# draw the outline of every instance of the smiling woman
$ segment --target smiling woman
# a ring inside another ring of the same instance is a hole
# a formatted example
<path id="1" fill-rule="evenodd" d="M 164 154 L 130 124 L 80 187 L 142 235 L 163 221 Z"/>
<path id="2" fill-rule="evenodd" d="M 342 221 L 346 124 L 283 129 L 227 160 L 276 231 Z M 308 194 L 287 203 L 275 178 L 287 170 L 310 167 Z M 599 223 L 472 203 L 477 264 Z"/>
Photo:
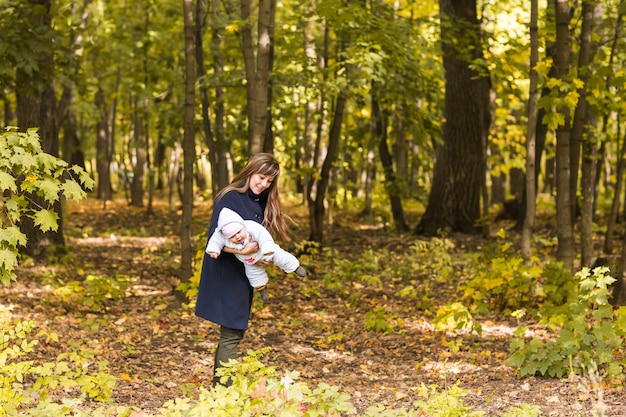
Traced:
<path id="1" fill-rule="evenodd" d="M 247 255 L 258 251 L 258 242 L 250 241 L 240 250 L 224 248 L 225 253 L 215 259 L 205 253 L 199 286 L 195 315 L 220 325 L 220 338 L 215 355 L 214 372 L 224 363 L 237 358 L 237 348 L 248 326 L 253 294 L 253 290 L 246 276 L 243 264 L 236 259 L 235 254 Z M 281 213 L 278 186 L 280 166 L 272 154 L 260 153 L 251 157 L 247 164 L 231 183 L 217 194 L 214 206 L 208 236 L 212 235 L 216 229 L 220 212 L 225 208 L 231 209 L 245 220 L 251 220 L 264 225 L 273 236 L 285 237 L 285 223 Z M 220 383 L 219 378 L 215 375 L 213 383 Z"/>

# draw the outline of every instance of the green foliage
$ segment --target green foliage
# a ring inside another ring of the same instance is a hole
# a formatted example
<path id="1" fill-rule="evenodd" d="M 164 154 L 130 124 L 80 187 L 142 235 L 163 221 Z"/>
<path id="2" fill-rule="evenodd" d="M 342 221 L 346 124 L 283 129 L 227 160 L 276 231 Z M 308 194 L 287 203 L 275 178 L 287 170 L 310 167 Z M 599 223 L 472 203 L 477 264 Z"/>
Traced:
<path id="1" fill-rule="evenodd" d="M 77 415 L 73 409 L 87 398 L 100 402 L 110 402 L 116 379 L 107 372 L 108 362 L 97 360 L 98 352 L 84 348 L 60 354 L 53 363 L 24 359 L 36 355 L 35 348 L 41 343 L 58 342 L 58 335 L 50 333 L 38 335 L 46 338 L 42 341 L 28 338 L 35 326 L 34 321 L 23 321 L 12 323 L 1 318 L 2 324 L 0 328 L 0 414 L 4 416 L 20 416 L 31 415 L 35 416 L 52 415 L 56 416 Z M 59 397 L 59 393 L 63 399 L 60 404 L 52 399 Z M 83 415 L 107 415 L 91 412 Z M 122 408 L 116 407 L 115 411 L 120 412 Z M 108 415 L 125 415 L 121 413 Z"/>
<path id="2" fill-rule="evenodd" d="M 468 394 L 468 391 L 459 387 L 458 382 L 449 387 L 445 392 L 437 392 L 438 386 L 433 386 L 427 387 L 423 384 L 418 390 L 421 395 L 427 398 L 427 401 L 419 400 L 415 402 L 415 406 L 426 412 L 428 416 L 437 417 L 477 417 L 485 414 L 480 411 L 472 411 L 463 404 L 462 398 Z"/>
<path id="3" fill-rule="evenodd" d="M 538 294 L 542 297 L 542 302 L 539 308 L 539 313 L 541 318 L 541 322 L 555 326 L 561 326 L 567 321 L 568 309 L 569 304 L 577 302 L 578 292 L 577 284 L 570 270 L 562 262 L 552 262 L 545 266 L 543 272 L 543 283 L 538 289 Z"/>
<path id="4" fill-rule="evenodd" d="M 512 248 L 510 242 L 506 241 L 502 232 L 498 240 L 487 244 L 480 253 L 473 255 L 471 265 L 471 272 L 473 276 L 463 287 L 464 293 L 462 298 L 472 300 L 472 309 L 481 314 L 486 314 L 490 312 L 501 312 L 510 313 L 517 310 L 529 308 L 536 309 L 544 298 L 549 297 L 553 300 L 551 306 L 562 303 L 571 296 L 572 287 L 571 280 L 571 275 L 564 271 L 562 264 L 555 264 L 548 266 L 545 273 L 537 259 L 532 259 L 533 263 L 529 264 Z"/>
<path id="5" fill-rule="evenodd" d="M 240 362 L 232 361 L 217 371 L 223 383 L 229 382 L 230 386 L 218 385 L 210 390 L 202 389 L 196 402 L 189 398 L 169 400 L 158 410 L 157 417 L 209 416 L 222 417 L 252 415 L 290 417 L 303 417 L 342 416 L 355 415 L 356 411 L 349 395 L 341 392 L 338 387 L 322 383 L 313 388 L 299 380 L 299 373 L 295 371 L 278 372 L 275 368 L 264 365 L 259 359 L 270 350 L 266 348 L 259 351 L 250 351 Z M 463 404 L 463 398 L 469 391 L 459 388 L 459 382 L 442 391 L 435 384 L 427 387 L 423 384 L 415 389 L 423 399 L 415 401 L 411 409 L 390 409 L 381 404 L 370 406 L 361 417 L 418 417 L 422 416 L 441 417 L 478 417 L 485 413 L 478 411 L 473 411 Z M 523 404 L 519 408 L 511 409 L 511 413 L 521 410 L 535 410 L 526 414 L 510 414 L 512 416 L 537 417 L 536 408 Z"/>
<path id="6" fill-rule="evenodd" d="M 526 327 L 521 327 L 516 330 L 517 337 L 513 339 L 510 345 L 511 356 L 507 363 L 517 368 L 519 377 L 538 374 L 544 376 L 561 378 L 569 372 L 581 374 L 595 366 L 607 377 L 624 379 L 623 370 L 624 361 L 617 361 L 613 353 L 622 347 L 626 336 L 626 321 L 623 308 L 614 312 L 612 306 L 608 303 L 609 293 L 608 286 L 616 280 L 607 274 L 609 268 L 599 267 L 592 271 L 588 268 L 584 268 L 576 274 L 578 285 L 578 301 L 567 305 L 565 322 L 556 340 L 545 342 L 534 338 L 529 342 L 525 341 Z"/>
<path id="7" fill-rule="evenodd" d="M 201 415 L 220 416 L 261 415 L 272 416 L 315 416 L 353 414 L 354 408 L 348 395 L 340 393 L 337 387 L 322 383 L 312 390 L 303 382 L 298 381 L 299 373 L 295 371 L 287 371 L 280 375 L 274 367 L 268 367 L 260 362 L 260 357 L 269 351 L 269 347 L 259 351 L 248 351 L 248 355 L 240 362 L 232 361 L 218 370 L 218 375 L 225 384 L 228 380 L 229 386 L 219 385 L 210 390 L 201 389 L 198 401 L 194 403 L 189 399 L 178 399 L 167 401 L 159 411 L 159 416 L 176 417 Z"/>
<path id="8" fill-rule="evenodd" d="M 83 307 L 92 312 L 106 312 L 106 300 L 118 300 L 124 298 L 130 281 L 128 277 L 122 276 L 112 277 L 88 275 L 84 281 L 71 281 L 64 285 L 54 290 L 53 294 L 58 297 L 68 311 L 79 307 Z"/>
<path id="9" fill-rule="evenodd" d="M 27 237 L 19 228 L 20 220 L 26 217 L 31 218 L 43 232 L 58 229 L 58 215 L 51 206 L 62 197 L 77 200 L 87 197 L 84 190 L 93 188 L 94 182 L 84 170 L 77 166 L 70 166 L 64 161 L 42 151 L 37 129 L 32 128 L 25 132 L 18 132 L 17 128 L 11 127 L 0 135 L 0 190 L 2 194 L 0 208 L 0 281 L 7 286 L 15 278 L 14 269 L 17 265 L 19 252 L 18 248 L 27 244 Z M 46 202 L 46 206 L 28 204 L 34 194 Z"/>
<path id="10" fill-rule="evenodd" d="M 438 310 L 435 318 L 433 321 L 433 327 L 437 330 L 443 332 L 460 332 L 475 331 L 479 336 L 482 332 L 482 329 L 479 323 L 474 322 L 471 314 L 467 308 L 460 303 L 453 303 L 440 307 Z"/>
<path id="11" fill-rule="evenodd" d="M 377 332 L 386 333 L 392 332 L 394 330 L 397 317 L 397 314 L 386 313 L 384 306 L 379 306 L 365 313 L 365 330 L 373 330 Z"/>
<path id="12" fill-rule="evenodd" d="M 454 242 L 446 238 L 432 238 L 428 240 L 417 240 L 411 244 L 408 253 L 402 255 L 402 259 L 397 260 L 398 267 L 396 268 L 398 275 L 406 279 L 409 279 L 418 277 L 439 282 L 446 282 L 453 276 L 453 263 L 451 254 L 455 247 Z"/>
<path id="13" fill-rule="evenodd" d="M 182 292 L 186 297 L 189 301 L 188 307 L 193 309 L 195 307 L 198 290 L 202 268 L 202 264 L 205 252 L 204 247 L 196 252 L 195 258 L 193 262 L 193 275 L 190 277 L 189 282 L 181 282 L 176 286 L 176 290 Z"/>

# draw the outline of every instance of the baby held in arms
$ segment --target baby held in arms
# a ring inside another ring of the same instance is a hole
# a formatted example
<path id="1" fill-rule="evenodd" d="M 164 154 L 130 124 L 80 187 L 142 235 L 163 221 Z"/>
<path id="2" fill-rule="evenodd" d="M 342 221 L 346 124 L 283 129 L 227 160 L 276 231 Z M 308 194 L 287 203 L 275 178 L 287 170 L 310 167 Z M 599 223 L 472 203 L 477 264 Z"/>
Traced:
<path id="1" fill-rule="evenodd" d="M 217 228 L 209 240 L 206 247 L 206 253 L 213 258 L 217 258 L 225 247 L 235 250 L 234 254 L 244 265 L 246 275 L 252 287 L 259 291 L 263 302 L 267 302 L 269 297 L 267 290 L 268 276 L 264 266 L 256 265 L 258 261 L 273 262 L 286 273 L 294 272 L 301 277 L 305 277 L 307 273 L 295 256 L 281 248 L 275 241 L 267 229 L 257 222 L 250 220 L 244 220 L 239 214 L 226 207 L 220 211 Z M 246 255 L 236 252 L 242 250 L 249 241 L 257 241 L 259 249 L 256 253 Z"/>

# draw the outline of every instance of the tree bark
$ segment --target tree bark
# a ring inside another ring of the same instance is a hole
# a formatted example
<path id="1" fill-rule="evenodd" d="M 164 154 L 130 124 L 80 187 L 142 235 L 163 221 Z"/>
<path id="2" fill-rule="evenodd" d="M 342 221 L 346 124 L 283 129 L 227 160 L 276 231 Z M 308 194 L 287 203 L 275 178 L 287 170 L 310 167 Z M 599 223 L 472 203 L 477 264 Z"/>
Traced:
<path id="1" fill-rule="evenodd" d="M 400 232 L 407 232 L 409 228 L 404 218 L 401 196 L 399 192 L 399 186 L 393 167 L 393 159 L 387 141 L 387 132 L 386 125 L 387 117 L 384 116 L 376 99 L 372 99 L 372 117 L 374 120 L 376 138 L 379 144 L 379 153 L 385 176 L 385 187 L 390 201 L 392 216 L 396 230 Z"/>
<path id="2" fill-rule="evenodd" d="M 191 236 L 192 236 L 193 185 L 195 157 L 194 115 L 195 103 L 195 84 L 196 78 L 194 56 L 194 33 L 193 0 L 183 0 L 184 16 L 185 62 L 185 91 L 184 114 L 183 159 L 183 170 L 184 174 L 183 185 L 183 193 L 181 227 L 181 266 L 179 274 L 181 282 L 189 282 L 192 275 L 192 264 L 194 253 Z"/>
<path id="3" fill-rule="evenodd" d="M 249 155 L 253 155 L 264 150 L 266 133 L 268 129 L 269 109 L 269 80 L 271 64 L 271 26 L 274 0 L 259 0 L 258 13 L 258 23 L 256 49 L 256 60 L 251 23 L 252 0 L 241 0 L 241 17 L 244 24 L 241 30 L 242 44 L 246 78 L 248 129 L 248 149 Z"/>
<path id="4" fill-rule="evenodd" d="M 621 150 L 617 164 L 616 175 L 615 194 L 614 194 L 604 242 L 603 250 L 605 254 L 611 254 L 613 250 L 613 234 L 618 215 L 622 190 L 624 167 L 626 160 L 626 136 L 625 134 L 622 143 Z M 614 31 L 612 43 L 611 52 L 609 59 L 609 64 L 613 66 L 614 58 L 617 52 L 618 41 L 620 36 L 624 18 L 624 13 L 619 13 Z M 608 114 L 603 117 L 603 130 L 606 131 L 608 122 Z M 599 180 L 599 173 L 601 164 L 597 164 L 596 169 L 597 175 L 595 180 Z M 611 81 L 610 77 L 607 77 L 606 82 L 607 88 Z M 618 132 L 617 139 L 619 143 L 619 128 L 620 124 L 618 122 Z M 603 148 L 598 154 L 603 155 L 604 153 Z M 626 291 L 626 285 L 624 285 L 624 291 Z M 626 292 L 623 297 L 626 299 Z"/>
<path id="5" fill-rule="evenodd" d="M 133 143 L 133 151 L 135 155 L 135 164 L 133 167 L 133 175 L 131 185 L 131 206 L 136 207 L 143 207 L 144 185 L 145 169 L 147 157 L 145 138 L 144 129 L 143 116 L 141 111 L 137 105 L 134 106 L 133 131 L 134 138 Z"/>
<path id="6" fill-rule="evenodd" d="M 329 186 L 332 166 L 336 158 L 338 146 L 340 138 L 344 111 L 347 99 L 346 95 L 340 94 L 336 101 L 335 110 L 332 123 L 330 128 L 327 152 L 321 170 L 319 178 L 316 182 L 316 187 L 315 199 L 309 204 L 310 222 L 310 235 L 309 240 L 320 243 L 323 243 L 323 229 L 325 210 L 324 204 L 326 196 L 326 192 Z"/>
<path id="7" fill-rule="evenodd" d="M 489 100 L 489 78 L 469 67 L 473 60 L 482 57 L 481 32 L 476 13 L 476 1 L 452 0 L 440 0 L 440 8 L 442 16 L 441 31 L 445 84 L 443 143 L 437 152 L 433 180 L 426 211 L 415 229 L 418 234 L 435 235 L 446 230 L 474 234 L 481 231 L 476 222 L 481 216 L 480 201 L 485 172 L 485 151 L 484 146 L 490 118 L 488 106 Z"/>
<path id="8" fill-rule="evenodd" d="M 215 120 L 214 131 L 211 122 L 211 116 L 207 84 L 203 80 L 199 86 L 202 109 L 202 125 L 205 141 L 208 148 L 208 156 L 211 167 L 211 189 L 213 196 L 229 183 L 227 157 L 229 145 L 224 136 L 224 106 L 223 102 L 224 94 L 223 89 L 220 83 L 215 84 L 215 108 L 214 112 Z M 221 51 L 221 27 L 219 23 L 219 0 L 212 0 L 210 14 L 211 40 L 212 62 L 214 79 L 223 80 L 223 61 Z M 206 26 L 207 14 L 203 0 L 197 0 L 196 7 L 195 43 L 197 74 L 201 79 L 205 78 L 203 36 Z"/>
<path id="9" fill-rule="evenodd" d="M 16 111 L 18 124 L 22 132 L 32 127 L 38 127 L 43 152 L 59 157 L 59 149 L 58 126 L 54 80 L 54 67 L 53 46 L 51 38 L 42 38 L 37 40 L 41 43 L 41 51 L 36 58 L 38 71 L 29 74 L 20 67 L 16 68 Z M 31 256 L 42 256 L 53 245 L 61 248 L 65 246 L 63 231 L 63 219 L 61 202 L 57 200 L 53 207 L 59 218 L 58 230 L 44 233 L 36 226 L 31 218 L 25 216 L 20 223 L 20 229 L 28 237 L 27 245 L 22 251 Z M 51 20 L 49 15 L 51 4 L 50 0 L 30 0 L 30 6 L 31 20 L 28 24 L 38 29 L 26 32 L 23 36 L 33 36 L 33 33 L 48 33 L 51 29 Z M 43 199 L 35 195 L 30 195 L 29 199 L 32 206 L 37 209 L 49 205 Z"/>
<path id="10" fill-rule="evenodd" d="M 536 210 L 536 168 L 535 164 L 536 158 L 536 138 L 538 91 L 538 74 L 535 67 L 538 61 L 538 0 L 531 0 L 530 39 L 530 77 L 529 96 L 528 113 L 526 169 L 526 180 L 525 184 L 526 198 L 526 202 L 525 219 L 523 225 L 521 243 L 521 252 L 523 259 L 527 262 L 530 260 L 532 252 L 531 242 L 532 232 L 534 227 Z"/>
<path id="11" fill-rule="evenodd" d="M 557 218 L 556 222 L 558 243 L 557 252 L 557 259 L 565 264 L 568 268 L 572 269 L 575 253 L 571 203 L 572 198 L 570 190 L 570 142 L 571 138 L 570 111 L 566 105 L 562 105 L 557 110 L 562 114 L 564 121 L 556 130 L 556 173 L 557 197 L 556 206 Z M 570 9 L 567 0 L 555 0 L 556 41 L 555 74 L 557 79 L 564 80 L 568 73 L 570 64 L 569 35 L 569 23 Z M 561 99 L 564 93 L 559 91 Z"/>
<path id="12" fill-rule="evenodd" d="M 583 15 L 580 38 L 580 48 L 578 62 L 578 70 L 579 78 L 584 82 L 584 86 L 579 89 L 579 100 L 575 110 L 572 131 L 573 147 L 577 149 L 571 152 L 572 173 L 574 179 L 570 181 L 570 195 L 576 195 L 578 155 L 582 144 L 582 155 L 581 192 L 582 196 L 581 211 L 581 242 L 582 246 L 581 257 L 581 266 L 590 267 L 594 261 L 593 217 L 595 173 L 596 157 L 596 141 L 592 134 L 592 129 L 587 128 L 594 119 L 591 110 L 587 102 L 587 82 L 589 78 L 590 64 L 592 60 L 592 37 L 595 5 L 590 0 L 584 0 L 582 10 Z M 589 134 L 584 138 L 585 132 Z"/>
<path id="13" fill-rule="evenodd" d="M 94 97 L 94 104 L 99 111 L 99 118 L 96 124 L 96 169 L 98 177 L 97 190 L 97 198 L 106 202 L 111 199 L 112 189 L 110 171 L 111 159 L 109 151 L 110 147 L 110 142 L 107 106 L 104 97 L 104 92 L 99 88 Z"/>

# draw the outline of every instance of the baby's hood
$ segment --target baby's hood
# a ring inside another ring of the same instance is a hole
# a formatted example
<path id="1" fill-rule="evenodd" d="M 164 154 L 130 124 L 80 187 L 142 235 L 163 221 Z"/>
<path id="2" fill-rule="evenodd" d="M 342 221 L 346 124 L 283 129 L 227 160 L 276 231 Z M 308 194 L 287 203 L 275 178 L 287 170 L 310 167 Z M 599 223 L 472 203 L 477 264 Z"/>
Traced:
<path id="1" fill-rule="evenodd" d="M 217 229 L 221 231 L 226 238 L 229 238 L 245 226 L 243 218 L 236 212 L 226 207 L 224 207 L 221 211 L 218 218 L 218 222 Z M 233 227 L 236 225 L 241 225 L 238 227 Z M 234 233 L 230 233 L 234 230 Z"/>

